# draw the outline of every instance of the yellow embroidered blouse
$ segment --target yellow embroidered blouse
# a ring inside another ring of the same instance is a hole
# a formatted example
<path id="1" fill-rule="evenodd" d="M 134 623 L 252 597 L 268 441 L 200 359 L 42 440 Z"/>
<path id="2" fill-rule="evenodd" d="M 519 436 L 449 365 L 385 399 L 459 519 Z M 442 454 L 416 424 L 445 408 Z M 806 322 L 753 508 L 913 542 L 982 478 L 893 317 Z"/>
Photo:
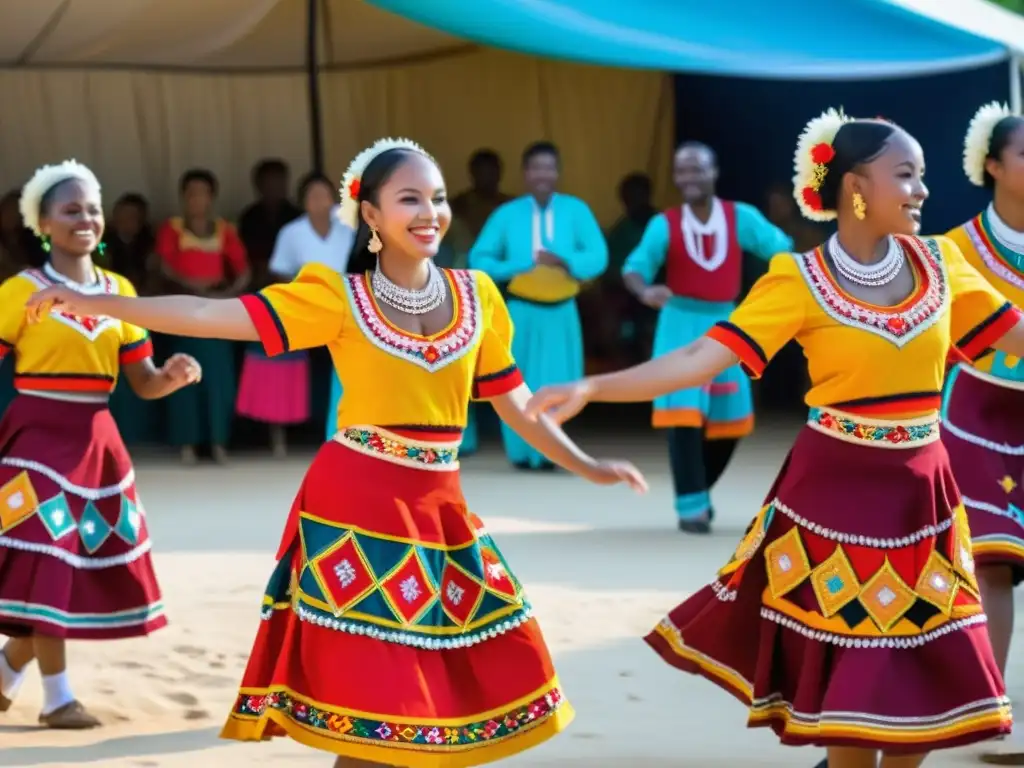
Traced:
<path id="1" fill-rule="evenodd" d="M 368 274 L 341 275 L 323 265 L 309 264 L 291 283 L 275 285 L 242 298 L 268 356 L 325 345 L 330 351 L 344 391 L 338 411 L 338 426 L 369 425 L 387 427 L 464 428 L 470 398 L 485 399 L 509 392 L 523 382 L 511 353 L 512 323 L 500 293 L 490 277 L 476 270 L 443 270 L 454 302 L 453 318 L 447 328 L 429 337 L 410 334 L 389 323 L 371 293 Z"/>
<path id="2" fill-rule="evenodd" d="M 938 411 L 947 358 L 954 343 L 968 357 L 989 347 L 1017 323 L 1022 315 L 966 261 L 959 248 L 948 238 L 899 238 L 915 275 L 916 289 L 908 299 L 894 308 L 880 307 L 857 301 L 841 289 L 827 268 L 821 248 L 805 254 L 779 254 L 772 259 L 768 273 L 759 280 L 729 320 L 712 328 L 708 335 L 733 351 L 751 376 L 757 378 L 777 351 L 793 338 L 805 349 L 812 385 L 805 402 L 812 407 L 829 407 L 858 414 L 905 418 L 931 414 Z"/>
<path id="3" fill-rule="evenodd" d="M 1017 253 L 1003 245 L 995 235 L 987 209 L 964 224 L 949 232 L 947 236 L 959 247 L 967 261 L 976 269 L 999 291 L 1018 307 L 1024 307 L 1024 255 Z M 972 361 L 975 368 L 1000 378 L 1024 382 L 1024 363 L 1020 359 L 986 348 L 980 349 Z"/>
<path id="4" fill-rule="evenodd" d="M 70 282 L 46 264 L 42 269 L 25 270 L 0 284 L 0 360 L 12 355 L 15 368 L 14 384 L 18 392 L 39 392 L 107 395 L 115 388 L 121 365 L 137 362 L 153 355 L 148 331 L 109 317 L 82 317 L 55 311 L 37 323 L 28 324 L 25 306 L 29 297 L 38 290 L 54 284 Z M 127 279 L 115 273 L 96 268 L 98 282 L 88 285 L 73 285 L 77 290 L 88 293 L 104 293 L 135 297 L 135 289 Z"/>

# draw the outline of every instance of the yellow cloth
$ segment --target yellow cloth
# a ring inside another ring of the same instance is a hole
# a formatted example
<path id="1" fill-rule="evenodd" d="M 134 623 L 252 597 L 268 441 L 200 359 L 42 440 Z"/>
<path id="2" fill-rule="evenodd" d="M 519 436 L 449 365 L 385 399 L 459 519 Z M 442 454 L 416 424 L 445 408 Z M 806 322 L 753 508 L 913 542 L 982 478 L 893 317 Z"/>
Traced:
<path id="1" fill-rule="evenodd" d="M 997 340 L 1015 323 L 1020 313 L 968 263 L 955 243 L 945 237 L 925 240 L 909 239 L 903 241 L 917 282 L 914 294 L 896 308 L 877 307 L 853 300 L 835 282 L 827 268 L 820 248 L 808 254 L 779 254 L 772 259 L 768 273 L 759 280 L 728 321 L 713 328 L 708 335 L 731 348 L 751 374 L 758 377 L 767 363 L 792 338 L 805 349 L 812 385 L 805 402 L 812 407 L 832 407 L 854 412 L 887 414 L 899 418 L 931 414 L 937 409 L 951 345 L 958 340 L 971 348 Z"/>
<path id="2" fill-rule="evenodd" d="M 37 323 L 28 323 L 25 304 L 33 293 L 54 283 L 43 270 L 33 269 L 24 271 L 0 284 L 0 357 L 13 351 L 15 368 L 15 385 L 20 391 L 32 390 L 91 393 L 110 393 L 116 384 L 121 364 L 131 363 L 152 355 L 152 349 L 147 330 L 112 318 L 77 318 L 52 312 Z M 128 280 L 118 274 L 97 268 L 100 281 L 106 293 L 135 297 L 135 289 Z"/>
<path id="3" fill-rule="evenodd" d="M 547 265 L 537 265 L 531 270 L 513 278 L 508 285 L 509 294 L 516 297 L 543 303 L 555 303 L 568 300 L 576 297 L 580 291 L 580 283 L 569 275 L 565 269 Z"/>
<path id="4" fill-rule="evenodd" d="M 454 300 L 454 316 L 448 327 L 429 338 L 406 333 L 388 321 L 371 295 L 368 275 L 340 275 L 320 264 L 307 265 L 291 283 L 275 285 L 242 299 L 252 318 L 268 355 L 326 345 L 332 355 L 344 394 L 339 404 L 338 427 L 355 425 L 465 427 L 470 396 L 485 399 L 513 390 L 522 380 L 511 353 L 512 322 L 496 285 L 485 273 L 469 270 L 443 270 Z"/>

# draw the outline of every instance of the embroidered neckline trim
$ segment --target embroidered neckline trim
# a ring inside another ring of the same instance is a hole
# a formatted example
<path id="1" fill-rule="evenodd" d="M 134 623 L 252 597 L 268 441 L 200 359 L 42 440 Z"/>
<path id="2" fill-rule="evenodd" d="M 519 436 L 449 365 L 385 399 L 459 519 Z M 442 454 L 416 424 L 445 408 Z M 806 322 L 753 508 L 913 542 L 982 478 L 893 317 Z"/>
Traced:
<path id="1" fill-rule="evenodd" d="M 919 286 L 908 299 L 894 307 L 882 307 L 859 302 L 842 291 L 828 271 L 819 248 L 794 257 L 805 281 L 819 305 L 827 315 L 841 324 L 873 333 L 901 348 L 932 326 L 941 315 L 950 300 L 938 246 L 934 240 L 921 240 L 917 238 L 899 237 L 899 241 L 912 265 L 917 267 Z"/>
<path id="2" fill-rule="evenodd" d="M 996 276 L 1018 289 L 1024 290 L 1024 274 L 1013 266 L 1003 253 L 1002 248 L 994 236 L 985 225 L 984 213 L 978 215 L 964 227 L 968 236 L 986 267 Z M 1024 254 L 1015 254 L 1020 257 L 1024 262 Z"/>
<path id="3" fill-rule="evenodd" d="M 376 347 L 389 354 L 415 364 L 429 372 L 434 372 L 461 358 L 476 345 L 481 329 L 481 309 L 474 276 L 470 270 L 452 270 L 444 269 L 444 273 L 453 289 L 452 294 L 456 306 L 452 322 L 443 332 L 431 337 L 416 336 L 403 331 L 387 321 L 380 311 L 370 291 L 364 274 L 351 274 L 346 276 L 346 288 L 355 319 L 365 337 Z"/>

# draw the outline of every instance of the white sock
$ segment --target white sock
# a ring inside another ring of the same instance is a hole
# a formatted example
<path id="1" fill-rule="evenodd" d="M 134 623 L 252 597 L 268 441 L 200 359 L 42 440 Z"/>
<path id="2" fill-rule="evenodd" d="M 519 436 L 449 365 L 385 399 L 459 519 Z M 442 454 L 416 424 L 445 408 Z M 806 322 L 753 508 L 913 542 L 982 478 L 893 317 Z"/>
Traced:
<path id="1" fill-rule="evenodd" d="M 72 692 L 66 671 L 54 675 L 42 677 L 44 696 L 44 704 L 42 710 L 42 715 L 48 715 L 75 700 Z"/>
<path id="2" fill-rule="evenodd" d="M 24 669 L 19 672 L 14 670 L 10 665 L 4 653 L 0 650 L 0 695 L 10 700 L 14 699 L 20 687 L 25 675 Z"/>

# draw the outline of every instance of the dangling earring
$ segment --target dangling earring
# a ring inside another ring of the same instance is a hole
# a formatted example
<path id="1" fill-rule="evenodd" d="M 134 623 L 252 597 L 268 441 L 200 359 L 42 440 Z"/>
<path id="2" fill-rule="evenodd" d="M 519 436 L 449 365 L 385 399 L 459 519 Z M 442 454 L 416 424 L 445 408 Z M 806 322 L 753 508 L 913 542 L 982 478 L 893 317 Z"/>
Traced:
<path id="1" fill-rule="evenodd" d="M 866 203 L 863 197 L 860 193 L 854 193 L 852 199 L 853 210 L 855 217 L 859 220 L 864 220 L 866 217 Z"/>
<path id="2" fill-rule="evenodd" d="M 97 247 L 97 251 L 100 256 L 104 256 L 107 247 L 105 242 L 100 241 Z"/>
<path id="3" fill-rule="evenodd" d="M 45 234 L 40 236 L 42 250 L 48 254 L 51 250 L 50 236 Z"/>
<path id="4" fill-rule="evenodd" d="M 368 245 L 368 251 L 374 254 L 379 254 L 383 247 L 383 244 L 376 228 L 371 228 L 371 236 Z"/>

